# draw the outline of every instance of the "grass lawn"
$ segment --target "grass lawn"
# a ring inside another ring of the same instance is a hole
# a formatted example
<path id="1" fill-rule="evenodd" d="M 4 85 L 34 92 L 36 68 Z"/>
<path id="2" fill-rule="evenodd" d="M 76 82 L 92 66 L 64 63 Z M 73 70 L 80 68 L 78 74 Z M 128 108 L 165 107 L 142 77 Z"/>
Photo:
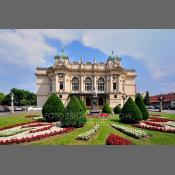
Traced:
<path id="1" fill-rule="evenodd" d="M 75 129 L 75 130 L 69 133 L 61 135 L 59 135 L 51 137 L 41 140 L 33 142 L 27 143 L 24 144 L 27 145 L 55 145 L 59 144 L 66 145 L 104 145 L 106 140 L 107 136 L 111 133 L 117 134 L 125 138 L 132 140 L 134 144 L 143 145 L 152 145 L 171 144 L 175 144 L 175 134 L 171 133 L 166 133 L 154 131 L 144 130 L 147 132 L 152 135 L 152 136 L 143 140 L 135 139 L 120 132 L 110 127 L 111 122 L 112 123 L 118 123 L 118 116 L 116 115 L 115 117 L 100 119 L 88 119 L 86 125 L 82 128 Z M 8 116 L 2 117 L 0 117 L 0 127 L 11 125 L 18 123 L 22 123 L 27 122 L 32 120 L 33 119 L 29 118 L 24 117 L 29 114 L 21 114 L 19 115 L 14 116 L 6 117 Z M 95 126 L 96 122 L 100 124 L 100 128 L 96 134 L 87 141 L 82 141 L 74 139 L 80 134 L 87 131 Z M 175 114 L 162 114 L 162 116 L 163 116 L 170 119 L 175 119 Z"/>

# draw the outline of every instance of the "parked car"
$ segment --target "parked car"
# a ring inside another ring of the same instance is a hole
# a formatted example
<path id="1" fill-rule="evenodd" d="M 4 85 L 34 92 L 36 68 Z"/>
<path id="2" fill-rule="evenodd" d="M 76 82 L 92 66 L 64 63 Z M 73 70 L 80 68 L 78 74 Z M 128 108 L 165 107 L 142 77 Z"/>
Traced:
<path id="1" fill-rule="evenodd" d="M 154 106 L 150 105 L 145 107 L 148 107 L 146 108 L 151 110 L 154 109 Z"/>
<path id="2" fill-rule="evenodd" d="M 14 108 L 15 111 L 22 111 L 23 110 L 22 107 L 16 106 Z"/>
<path id="3" fill-rule="evenodd" d="M 42 107 L 35 106 L 31 106 L 27 108 L 27 111 L 41 111 L 42 109 Z"/>

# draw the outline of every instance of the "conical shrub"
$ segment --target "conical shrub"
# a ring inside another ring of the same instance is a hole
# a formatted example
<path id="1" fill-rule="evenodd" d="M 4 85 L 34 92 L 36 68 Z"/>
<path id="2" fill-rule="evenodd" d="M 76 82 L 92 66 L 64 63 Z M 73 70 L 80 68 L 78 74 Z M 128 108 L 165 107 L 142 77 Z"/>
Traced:
<path id="1" fill-rule="evenodd" d="M 128 123 L 136 123 L 141 120 L 142 120 L 142 114 L 141 112 L 135 103 L 132 99 L 130 96 L 124 105 L 120 113 L 119 118 L 121 122 Z"/>
<path id="2" fill-rule="evenodd" d="M 105 103 L 102 109 L 102 111 L 103 113 L 112 114 L 112 111 L 108 103 Z"/>
<path id="3" fill-rule="evenodd" d="M 43 116 L 46 120 L 47 121 L 52 122 L 57 121 L 61 119 L 61 117 L 63 117 L 65 110 L 65 108 L 62 102 L 58 96 L 54 93 L 52 93 L 47 100 L 42 109 L 42 112 Z"/>
<path id="4" fill-rule="evenodd" d="M 83 127 L 85 124 L 87 120 L 83 109 L 79 101 L 76 96 L 72 96 L 71 98 L 70 96 L 70 100 L 66 108 L 64 117 L 61 119 L 61 123 L 62 127 Z"/>
<path id="5" fill-rule="evenodd" d="M 86 113 L 86 107 L 84 101 L 83 102 L 80 98 L 78 99 L 80 104 L 81 104 L 82 107 L 84 112 Z"/>
<path id="6" fill-rule="evenodd" d="M 143 120 L 147 120 L 149 117 L 149 113 L 145 105 L 142 97 L 141 94 L 137 94 L 135 100 L 136 105 L 137 105 L 140 110 L 141 111 Z"/>
<path id="7" fill-rule="evenodd" d="M 114 113 L 116 114 L 120 114 L 121 110 L 121 109 L 120 105 L 116 105 L 114 109 Z"/>

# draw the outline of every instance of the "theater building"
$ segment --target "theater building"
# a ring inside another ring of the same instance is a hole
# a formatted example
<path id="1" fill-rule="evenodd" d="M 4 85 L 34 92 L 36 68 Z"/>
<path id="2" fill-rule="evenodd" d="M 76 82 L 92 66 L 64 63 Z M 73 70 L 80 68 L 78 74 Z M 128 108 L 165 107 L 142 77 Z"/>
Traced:
<path id="1" fill-rule="evenodd" d="M 136 70 L 127 69 L 123 68 L 121 64 L 121 58 L 113 54 L 108 57 L 106 63 L 96 63 L 96 59 L 94 59 L 93 63 L 88 62 L 84 63 L 81 57 L 79 62 L 70 62 L 69 58 L 63 51 L 59 55 L 55 56 L 54 61 L 55 59 L 54 65 L 48 68 L 37 67 L 35 75 L 36 75 L 37 106 L 43 106 L 49 95 L 54 92 L 58 95 L 63 102 L 66 107 L 68 102 L 71 95 L 75 95 L 83 100 L 88 108 L 91 109 L 92 107 L 92 100 L 93 90 L 95 91 L 98 97 L 98 104 L 100 109 L 107 101 L 112 108 L 119 104 L 123 105 L 127 97 L 134 97 L 136 92 L 136 85 L 135 81 L 136 75 Z"/>

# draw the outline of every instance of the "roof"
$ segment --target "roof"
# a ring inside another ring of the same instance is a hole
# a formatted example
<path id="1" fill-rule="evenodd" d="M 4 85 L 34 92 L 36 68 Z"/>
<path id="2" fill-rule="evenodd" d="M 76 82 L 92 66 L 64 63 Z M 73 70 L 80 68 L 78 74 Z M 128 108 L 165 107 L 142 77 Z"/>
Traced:
<path id="1" fill-rule="evenodd" d="M 175 101 L 175 93 L 169 93 L 167 94 L 161 94 L 162 98 L 163 96 L 163 101 Z M 161 95 L 157 95 L 153 96 L 150 96 L 150 102 L 159 102 L 159 96 Z"/>

